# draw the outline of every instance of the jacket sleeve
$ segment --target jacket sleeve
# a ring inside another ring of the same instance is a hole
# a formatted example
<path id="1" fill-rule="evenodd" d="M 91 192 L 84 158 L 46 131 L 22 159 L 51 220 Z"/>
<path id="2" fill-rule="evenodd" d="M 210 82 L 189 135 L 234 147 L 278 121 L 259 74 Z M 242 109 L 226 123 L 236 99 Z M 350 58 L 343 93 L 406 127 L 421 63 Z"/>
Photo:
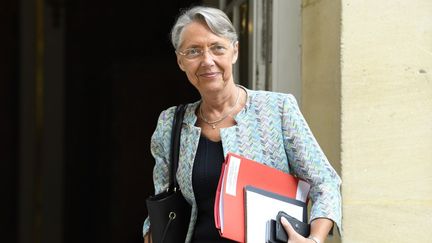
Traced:
<path id="1" fill-rule="evenodd" d="M 317 218 L 328 218 L 335 222 L 339 230 L 341 230 L 341 195 L 340 191 L 341 179 L 329 162 L 313 135 L 303 116 L 300 111 L 294 96 L 288 95 L 284 102 L 283 109 L 283 131 L 285 151 L 287 152 L 290 168 L 293 174 L 305 180 L 311 185 L 310 196 L 312 204 L 310 219 L 311 221 Z"/>
<path id="2" fill-rule="evenodd" d="M 155 195 L 160 193 L 168 188 L 169 180 L 169 163 L 171 134 L 172 126 L 172 122 L 175 110 L 175 107 L 171 107 L 160 114 L 157 124 L 156 128 L 151 138 L 151 152 L 155 160 L 155 164 L 153 170 L 153 180 L 155 192 Z M 144 222 L 143 229 L 143 236 L 149 231 L 150 225 L 150 221 L 148 216 Z"/>

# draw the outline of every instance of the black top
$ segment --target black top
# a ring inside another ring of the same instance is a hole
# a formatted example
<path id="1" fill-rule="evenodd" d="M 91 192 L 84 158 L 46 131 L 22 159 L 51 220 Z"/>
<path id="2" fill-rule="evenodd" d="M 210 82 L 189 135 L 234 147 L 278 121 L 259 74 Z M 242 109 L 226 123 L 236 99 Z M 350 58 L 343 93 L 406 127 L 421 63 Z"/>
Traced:
<path id="1" fill-rule="evenodd" d="M 214 142 L 201 135 L 195 158 L 192 177 L 193 189 L 197 205 L 198 214 L 193 236 L 192 238 L 192 242 L 197 243 L 206 242 L 204 243 L 221 242 L 235 242 L 221 237 L 215 226 L 214 213 L 214 208 L 215 196 L 224 158 L 222 146 L 222 142 Z"/>

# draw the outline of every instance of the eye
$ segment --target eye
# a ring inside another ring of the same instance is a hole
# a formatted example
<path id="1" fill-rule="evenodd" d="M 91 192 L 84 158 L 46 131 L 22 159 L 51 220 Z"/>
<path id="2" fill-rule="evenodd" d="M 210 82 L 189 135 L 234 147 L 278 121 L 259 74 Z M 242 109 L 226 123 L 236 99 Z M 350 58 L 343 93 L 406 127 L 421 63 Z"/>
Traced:
<path id="1" fill-rule="evenodd" d="M 184 51 L 186 52 L 184 52 L 187 57 L 194 57 L 199 56 L 202 52 L 202 50 L 198 48 L 190 48 L 186 50 Z"/>
<path id="2" fill-rule="evenodd" d="M 221 45 L 214 45 L 210 47 L 210 49 L 212 52 L 213 53 L 217 55 L 221 55 L 225 54 L 225 53 L 227 49 L 225 46 Z"/>

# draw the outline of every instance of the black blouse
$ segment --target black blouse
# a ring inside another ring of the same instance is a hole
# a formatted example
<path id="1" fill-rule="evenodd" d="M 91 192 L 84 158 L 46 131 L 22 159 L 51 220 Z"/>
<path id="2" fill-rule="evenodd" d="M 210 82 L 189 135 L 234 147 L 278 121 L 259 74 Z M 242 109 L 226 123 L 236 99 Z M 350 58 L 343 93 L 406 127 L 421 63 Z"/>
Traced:
<path id="1" fill-rule="evenodd" d="M 214 208 L 215 196 L 224 158 L 222 146 L 222 141 L 214 142 L 201 135 L 194 163 L 192 179 L 194 193 L 197 205 L 198 214 L 193 236 L 191 242 L 198 243 L 204 242 L 208 243 L 217 242 L 235 242 L 221 237 L 215 226 L 214 213 Z"/>

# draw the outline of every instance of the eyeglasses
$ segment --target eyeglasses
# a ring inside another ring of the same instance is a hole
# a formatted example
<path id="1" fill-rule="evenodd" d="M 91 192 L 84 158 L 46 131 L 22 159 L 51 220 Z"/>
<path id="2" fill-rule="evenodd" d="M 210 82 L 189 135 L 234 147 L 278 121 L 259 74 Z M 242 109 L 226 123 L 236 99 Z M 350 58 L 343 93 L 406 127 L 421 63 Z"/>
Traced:
<path id="1" fill-rule="evenodd" d="M 203 56 L 205 52 L 209 52 L 212 56 L 222 56 L 226 54 L 228 50 L 228 48 L 223 45 L 219 44 L 215 44 L 215 45 L 210 46 L 208 50 L 205 50 L 202 48 L 197 47 L 191 48 L 186 49 L 182 51 L 176 51 L 178 54 L 183 56 L 188 59 L 192 60 L 197 58 Z"/>

